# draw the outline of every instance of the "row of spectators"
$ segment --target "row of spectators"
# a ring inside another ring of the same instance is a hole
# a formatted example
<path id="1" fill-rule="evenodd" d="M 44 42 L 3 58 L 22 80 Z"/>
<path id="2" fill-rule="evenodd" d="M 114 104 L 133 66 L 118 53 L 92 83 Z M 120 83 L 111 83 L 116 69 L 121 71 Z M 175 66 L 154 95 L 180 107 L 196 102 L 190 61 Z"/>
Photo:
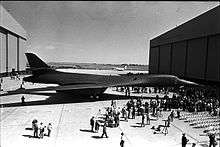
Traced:
<path id="1" fill-rule="evenodd" d="M 176 91 L 178 95 L 173 95 L 173 97 L 170 101 L 171 104 L 170 104 L 172 108 L 179 108 L 183 109 L 183 111 L 193 112 L 197 112 L 208 111 L 211 115 L 215 116 L 220 115 L 219 112 L 219 99 L 215 92 L 213 90 L 207 89 L 203 89 L 193 88 L 183 89 L 183 88 Z"/>
<path id="2" fill-rule="evenodd" d="M 219 112 L 220 103 L 219 105 L 219 99 L 216 93 L 217 92 L 210 88 L 203 88 L 205 89 L 199 88 L 169 88 L 147 87 L 143 88 L 139 87 L 134 87 L 130 88 L 120 88 L 122 89 L 117 88 L 116 90 L 120 91 L 124 91 L 127 92 L 127 89 L 130 89 L 139 93 L 139 92 L 152 93 L 158 93 L 165 94 L 165 95 L 162 99 L 157 95 L 155 99 L 156 99 L 156 104 L 154 100 L 152 103 L 153 111 L 154 114 L 156 108 L 160 107 L 161 108 L 166 111 L 167 110 L 176 109 L 180 108 L 184 111 L 193 112 L 198 112 L 207 111 L 214 116 L 220 115 Z M 169 98 L 167 94 L 170 91 L 174 93 L 172 98 Z"/>

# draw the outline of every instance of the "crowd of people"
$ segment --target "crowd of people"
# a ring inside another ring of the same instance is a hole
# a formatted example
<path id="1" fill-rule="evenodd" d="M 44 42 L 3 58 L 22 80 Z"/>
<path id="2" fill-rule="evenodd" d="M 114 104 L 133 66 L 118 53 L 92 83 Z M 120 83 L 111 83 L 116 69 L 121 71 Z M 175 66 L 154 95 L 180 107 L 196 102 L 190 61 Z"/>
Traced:
<path id="1" fill-rule="evenodd" d="M 43 139 L 44 136 L 46 136 L 50 137 L 52 129 L 52 125 L 50 122 L 46 127 L 43 123 L 42 121 L 39 125 L 38 122 L 37 118 L 36 120 L 35 118 L 32 122 L 33 137 L 36 138 Z M 46 132 L 47 130 L 47 134 Z"/>
<path id="2" fill-rule="evenodd" d="M 169 89 L 161 88 L 163 89 L 155 88 L 144 89 L 144 90 L 140 89 L 136 91 L 141 92 L 139 91 L 147 92 L 151 92 L 162 93 L 166 95 L 161 99 L 157 94 L 156 98 L 145 101 L 141 96 L 135 99 L 131 98 L 121 109 L 116 106 L 116 102 L 112 99 L 111 107 L 107 107 L 104 119 L 105 126 L 112 127 L 118 127 L 120 123 L 120 117 L 126 122 L 130 119 L 134 119 L 138 116 L 141 116 L 141 121 L 140 126 L 143 127 L 146 125 L 150 125 L 151 120 L 150 117 L 153 117 L 157 119 L 160 117 L 163 117 L 163 111 L 168 111 L 170 112 L 168 116 L 165 120 L 165 125 L 158 125 L 158 127 L 152 126 L 155 131 L 154 133 L 158 132 L 168 133 L 168 126 L 169 128 L 171 123 L 175 119 L 182 119 L 182 112 L 186 112 L 196 114 L 199 112 L 207 111 L 211 117 L 219 117 L 219 101 L 216 96 L 213 92 L 206 89 L 201 89 L 191 88 L 185 89 L 181 88 L 177 89 Z M 208 135 L 210 139 L 209 146 L 216 146 L 215 134 L 209 133 Z M 182 140 L 182 146 L 185 147 L 188 141 L 183 133 Z M 167 94 L 169 90 L 173 92 L 172 98 L 169 98 Z M 106 129 L 103 128 L 102 138 L 105 133 L 107 137 Z M 191 146 L 197 146 L 194 142 Z M 124 140 L 120 144 L 124 144 Z M 122 132 L 121 136 L 125 135 Z M 95 125 L 96 119 L 93 124 Z M 126 90 L 126 88 L 123 89 Z"/>

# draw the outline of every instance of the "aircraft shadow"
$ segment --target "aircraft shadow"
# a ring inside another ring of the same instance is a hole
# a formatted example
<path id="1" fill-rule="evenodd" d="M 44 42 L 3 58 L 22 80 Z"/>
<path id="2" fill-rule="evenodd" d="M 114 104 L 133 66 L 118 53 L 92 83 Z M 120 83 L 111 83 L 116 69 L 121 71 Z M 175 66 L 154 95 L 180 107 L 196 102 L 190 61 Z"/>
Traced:
<path id="1" fill-rule="evenodd" d="M 88 96 L 73 95 L 68 93 L 49 93 L 42 92 L 44 93 L 30 93 L 28 94 L 36 95 L 40 95 L 49 96 L 47 99 L 43 100 L 31 101 L 27 101 L 24 103 L 19 102 L 3 104 L 0 104 L 0 108 L 9 107 L 22 107 L 26 106 L 41 105 L 49 105 L 58 104 L 75 103 L 92 102 L 98 101 L 102 101 L 115 99 L 119 100 L 120 99 L 128 99 L 132 98 L 130 97 L 115 95 L 104 94 L 100 96 L 101 97 L 97 99 L 95 98 L 91 98 Z"/>

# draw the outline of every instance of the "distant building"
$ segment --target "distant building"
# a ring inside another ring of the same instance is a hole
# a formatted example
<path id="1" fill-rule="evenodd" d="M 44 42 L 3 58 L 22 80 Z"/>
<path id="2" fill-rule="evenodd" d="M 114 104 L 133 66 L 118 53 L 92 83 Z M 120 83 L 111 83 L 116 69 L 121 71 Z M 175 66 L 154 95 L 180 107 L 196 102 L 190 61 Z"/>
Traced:
<path id="1" fill-rule="evenodd" d="M 26 32 L 23 28 L 9 13 L 9 12 L 4 9 L 2 5 L 0 5 L 0 73 L 7 73 L 12 71 L 12 70 L 16 71 L 20 71 L 25 70 L 26 64 L 26 59 L 24 54 L 26 50 Z"/>
<path id="2" fill-rule="evenodd" d="M 150 47 L 149 70 L 149 74 L 170 74 L 175 75 L 179 77 L 193 81 L 197 81 L 202 82 L 206 84 L 216 85 L 220 88 L 220 6 L 218 6 L 189 21 L 151 40 L 150 41 Z"/>

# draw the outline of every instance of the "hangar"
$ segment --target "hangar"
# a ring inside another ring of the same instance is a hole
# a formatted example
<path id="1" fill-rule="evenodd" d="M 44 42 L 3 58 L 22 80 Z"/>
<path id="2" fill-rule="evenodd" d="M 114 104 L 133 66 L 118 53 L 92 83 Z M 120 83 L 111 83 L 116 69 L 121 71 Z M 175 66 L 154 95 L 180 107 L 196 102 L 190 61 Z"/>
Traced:
<path id="1" fill-rule="evenodd" d="M 22 26 L 10 15 L 8 11 L 4 9 L 2 5 L 0 5 L 0 73 L 1 75 L 6 74 L 12 71 L 15 71 L 20 72 L 25 70 L 26 64 L 26 59 L 24 55 L 24 54 L 26 50 L 26 32 Z"/>
<path id="2" fill-rule="evenodd" d="M 172 74 L 178 76 L 182 78 L 189 79 L 195 81 L 218 84 L 220 83 L 220 6 L 216 7 L 173 29 L 151 40 L 150 41 L 150 47 L 149 70 L 149 74 Z"/>

